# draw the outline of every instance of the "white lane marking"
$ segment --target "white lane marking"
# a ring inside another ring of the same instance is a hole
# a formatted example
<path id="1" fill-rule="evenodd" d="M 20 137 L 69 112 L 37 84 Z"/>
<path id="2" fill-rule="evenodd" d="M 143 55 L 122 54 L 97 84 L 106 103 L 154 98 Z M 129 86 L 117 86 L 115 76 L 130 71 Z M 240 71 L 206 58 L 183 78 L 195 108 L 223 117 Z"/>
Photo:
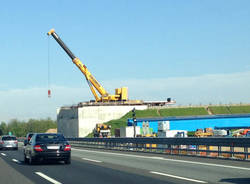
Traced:
<path id="1" fill-rule="evenodd" d="M 90 152 L 99 153 L 115 155 L 130 157 L 142 158 L 151 159 L 162 160 L 175 162 L 186 163 L 200 165 L 211 166 L 216 167 L 220 167 L 234 169 L 245 170 L 249 170 L 250 172 L 250 168 L 242 167 L 233 166 L 227 165 L 215 164 L 211 163 L 207 163 L 191 161 L 182 160 L 170 159 L 165 158 L 161 157 L 155 157 L 145 156 L 129 154 L 116 153 L 108 152 L 103 152 L 87 150 L 84 150 L 72 148 L 72 150 L 74 150 L 86 152 Z"/>
<path id="2" fill-rule="evenodd" d="M 199 180 L 188 178 L 177 176 L 169 174 L 163 173 L 152 171 L 150 171 L 150 173 L 164 176 L 175 178 L 183 180 L 195 182 L 200 183 L 207 183 L 207 182 Z"/>
<path id="3" fill-rule="evenodd" d="M 6 156 L 6 154 L 5 153 L 1 153 L 1 155 Z"/>
<path id="4" fill-rule="evenodd" d="M 49 181 L 54 184 L 63 184 L 50 177 L 40 172 L 35 172 L 36 174 Z"/>
<path id="5" fill-rule="evenodd" d="M 12 161 L 17 163 L 20 164 L 22 162 L 18 161 L 20 160 L 12 159 Z"/>
<path id="6" fill-rule="evenodd" d="M 81 159 L 93 162 L 101 163 L 102 161 L 90 159 L 86 158 L 83 158 Z"/>

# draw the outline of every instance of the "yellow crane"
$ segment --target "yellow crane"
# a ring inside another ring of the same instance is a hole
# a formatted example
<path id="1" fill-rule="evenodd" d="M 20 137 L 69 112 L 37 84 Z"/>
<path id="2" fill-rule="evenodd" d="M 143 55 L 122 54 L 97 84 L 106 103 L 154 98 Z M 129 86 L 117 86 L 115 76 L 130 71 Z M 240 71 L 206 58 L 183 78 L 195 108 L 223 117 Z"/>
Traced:
<path id="1" fill-rule="evenodd" d="M 79 58 L 75 57 L 75 56 L 60 38 L 57 34 L 54 29 L 52 29 L 47 33 L 49 37 L 51 34 L 53 37 L 57 42 L 63 49 L 68 55 L 72 60 L 72 61 L 80 70 L 84 75 L 86 79 L 91 91 L 95 98 L 95 101 L 98 102 L 110 102 L 115 101 L 113 102 L 120 101 L 128 101 L 128 88 L 126 87 L 119 88 L 115 89 L 115 95 L 110 95 L 101 85 L 90 72 L 85 65 L 81 62 Z M 99 95 L 97 93 L 98 91 Z"/>

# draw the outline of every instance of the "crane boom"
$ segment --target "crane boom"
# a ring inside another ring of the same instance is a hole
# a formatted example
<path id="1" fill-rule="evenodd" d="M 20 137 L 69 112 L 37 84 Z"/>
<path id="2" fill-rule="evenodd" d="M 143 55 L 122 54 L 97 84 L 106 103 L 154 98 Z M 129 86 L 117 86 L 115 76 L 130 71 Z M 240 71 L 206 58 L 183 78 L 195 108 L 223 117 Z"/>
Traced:
<path id="1" fill-rule="evenodd" d="M 68 55 L 71 59 L 73 63 L 77 66 L 84 75 L 87 81 L 91 91 L 95 98 L 96 102 L 100 102 L 117 101 L 124 101 L 128 100 L 127 93 L 127 88 L 125 87 L 119 88 L 115 90 L 117 94 L 113 95 L 109 95 L 107 92 L 95 78 L 89 71 L 85 65 L 81 62 L 79 58 L 76 57 L 66 45 L 60 38 L 56 33 L 54 29 L 51 29 L 47 34 L 52 36 Z M 101 96 L 101 97 L 98 96 L 96 92 L 96 89 Z"/>

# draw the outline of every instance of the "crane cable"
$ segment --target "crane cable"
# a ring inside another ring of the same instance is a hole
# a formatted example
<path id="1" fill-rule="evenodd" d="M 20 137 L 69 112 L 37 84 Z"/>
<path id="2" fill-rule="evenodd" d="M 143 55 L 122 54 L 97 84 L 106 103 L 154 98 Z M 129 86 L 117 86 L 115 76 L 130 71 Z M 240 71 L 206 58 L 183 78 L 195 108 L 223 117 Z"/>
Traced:
<path id="1" fill-rule="evenodd" d="M 48 79 L 48 98 L 52 97 L 51 96 L 50 83 L 50 39 L 48 35 L 48 77 L 47 75 Z"/>

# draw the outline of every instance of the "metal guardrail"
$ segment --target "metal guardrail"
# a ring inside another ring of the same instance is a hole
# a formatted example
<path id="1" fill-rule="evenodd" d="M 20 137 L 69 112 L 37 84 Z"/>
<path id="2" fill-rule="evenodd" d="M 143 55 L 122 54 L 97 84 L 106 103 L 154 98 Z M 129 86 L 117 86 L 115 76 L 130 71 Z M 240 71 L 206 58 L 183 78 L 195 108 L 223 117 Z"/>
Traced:
<path id="1" fill-rule="evenodd" d="M 182 155 L 205 156 L 209 157 L 230 158 L 246 160 L 249 160 L 250 156 L 250 138 L 66 138 L 72 144 L 70 145 L 75 146 L 89 148 L 93 148 L 106 149 L 127 151 L 148 152 L 167 154 Z"/>

